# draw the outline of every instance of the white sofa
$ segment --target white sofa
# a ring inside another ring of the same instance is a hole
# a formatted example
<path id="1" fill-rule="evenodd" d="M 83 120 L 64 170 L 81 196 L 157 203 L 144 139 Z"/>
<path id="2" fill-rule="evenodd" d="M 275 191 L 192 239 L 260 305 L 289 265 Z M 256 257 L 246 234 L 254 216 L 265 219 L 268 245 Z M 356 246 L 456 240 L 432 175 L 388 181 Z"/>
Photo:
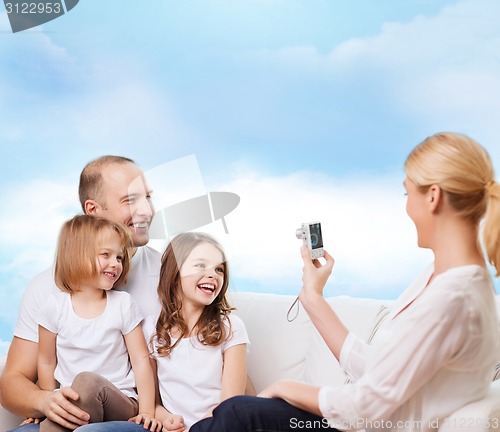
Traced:
<path id="1" fill-rule="evenodd" d="M 345 377 L 337 363 L 312 325 L 307 315 L 301 306 L 297 318 L 292 322 L 287 322 L 287 312 L 294 300 L 294 296 L 248 293 L 233 293 L 231 297 L 237 309 L 236 314 L 242 318 L 246 325 L 251 342 L 249 358 L 249 374 L 258 392 L 276 380 L 286 378 L 298 379 L 318 385 L 337 385 L 345 382 Z M 500 431 L 500 380 L 492 385 L 489 394 L 485 399 L 467 405 L 450 416 L 438 429 L 442 432 L 454 431 L 471 432 Z M 343 297 L 334 297 L 327 299 L 349 329 L 361 337 L 368 339 L 382 304 L 390 307 L 390 302 L 380 300 Z M 0 418 L 1 432 L 17 425 L 22 420 L 0 409 Z M 500 296 L 497 296 L 497 306 L 500 306 Z M 293 309 L 291 316 L 296 315 Z M 1 361 L 0 370 L 4 367 Z"/>

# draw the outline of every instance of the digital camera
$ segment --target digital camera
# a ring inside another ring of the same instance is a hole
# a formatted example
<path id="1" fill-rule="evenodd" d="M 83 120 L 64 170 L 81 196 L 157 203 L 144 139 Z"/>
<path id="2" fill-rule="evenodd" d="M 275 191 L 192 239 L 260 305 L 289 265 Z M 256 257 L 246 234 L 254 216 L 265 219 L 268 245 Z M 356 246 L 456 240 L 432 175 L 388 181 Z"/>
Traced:
<path id="1" fill-rule="evenodd" d="M 296 237 L 303 240 L 304 244 L 306 244 L 310 252 L 311 259 L 316 259 L 324 256 L 323 243 L 322 235 L 321 226 L 320 222 L 312 222 L 308 223 L 302 223 L 301 227 L 296 230 Z"/>

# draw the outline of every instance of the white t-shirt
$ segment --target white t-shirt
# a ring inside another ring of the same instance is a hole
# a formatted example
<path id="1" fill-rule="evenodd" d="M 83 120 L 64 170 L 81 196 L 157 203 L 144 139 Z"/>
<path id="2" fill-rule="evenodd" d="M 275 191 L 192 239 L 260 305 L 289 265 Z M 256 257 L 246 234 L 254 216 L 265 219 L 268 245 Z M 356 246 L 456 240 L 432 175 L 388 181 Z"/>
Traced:
<path id="1" fill-rule="evenodd" d="M 126 291 L 131 294 L 138 306 L 143 316 L 159 313 L 160 307 L 157 295 L 157 290 L 161 260 L 161 254 L 149 246 L 138 247 L 132 259 L 127 283 L 116 289 Z M 14 332 L 14 336 L 38 343 L 38 312 L 52 294 L 60 292 L 54 281 L 54 266 L 35 276 L 24 293 L 21 303 L 18 318 Z"/>
<path id="2" fill-rule="evenodd" d="M 105 311 L 97 317 L 90 319 L 86 319 L 79 316 L 74 312 L 70 294 L 63 292 L 58 292 L 48 299 L 39 312 L 39 325 L 56 334 L 57 365 L 54 374 L 55 379 L 60 383 L 61 387 L 70 386 L 77 374 L 83 371 L 95 372 L 106 378 L 125 394 L 130 397 L 138 397 L 134 391 L 135 381 L 123 335 L 128 334 L 140 324 L 143 318 L 131 296 L 125 292 L 108 291 Z"/>
<path id="3" fill-rule="evenodd" d="M 223 353 L 231 347 L 242 344 L 250 344 L 243 321 L 232 313 L 229 318 L 232 331 L 228 339 L 222 344 L 218 346 L 207 346 L 202 344 L 197 337 L 185 338 L 175 347 L 170 356 L 156 356 L 157 340 L 154 341 L 154 356 L 157 362 L 157 372 L 161 398 L 163 406 L 173 414 L 182 416 L 187 427 L 201 419 L 220 402 L 220 396 L 223 367 Z M 145 334 L 149 335 L 148 341 L 155 331 L 156 317 L 148 317 L 144 325 Z M 226 319 L 223 324 L 229 329 Z"/>
<path id="4" fill-rule="evenodd" d="M 370 346 L 349 332 L 340 355 L 340 366 L 357 382 L 339 387 L 322 387 L 319 394 L 319 406 L 323 416 L 331 420 L 332 426 L 342 429 L 390 430 L 405 431 L 435 431 L 444 418 L 463 406 L 486 395 L 499 354 L 499 333 L 493 286 L 488 272 L 476 264 L 451 269 L 436 276 L 430 284 L 426 286 L 434 270 L 433 265 L 426 269 L 403 294 L 381 325 Z"/>

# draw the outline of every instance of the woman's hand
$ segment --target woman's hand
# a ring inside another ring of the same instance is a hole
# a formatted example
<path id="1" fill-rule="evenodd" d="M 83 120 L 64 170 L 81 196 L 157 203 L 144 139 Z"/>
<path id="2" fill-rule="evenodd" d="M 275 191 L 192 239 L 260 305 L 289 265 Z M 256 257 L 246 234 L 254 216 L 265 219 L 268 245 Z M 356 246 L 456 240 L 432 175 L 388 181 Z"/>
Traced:
<path id="1" fill-rule="evenodd" d="M 161 422 L 155 419 L 152 415 L 144 413 L 139 413 L 138 415 L 129 419 L 128 421 L 138 424 L 144 423 L 143 428 L 150 431 L 155 432 L 162 432 L 162 426 Z"/>
<path id="2" fill-rule="evenodd" d="M 290 404 L 296 407 L 313 413 L 317 415 L 321 415 L 318 402 L 319 387 L 293 380 L 281 380 L 272 384 L 258 394 L 258 397 L 283 399 Z"/>
<path id="3" fill-rule="evenodd" d="M 334 264 L 334 259 L 326 251 L 324 252 L 325 264 L 323 265 L 316 259 L 311 261 L 310 253 L 306 245 L 301 246 L 301 253 L 304 264 L 303 269 L 303 275 L 302 279 L 303 283 L 302 289 L 299 295 L 300 300 L 303 301 L 307 296 L 314 295 L 322 296 L 324 287 L 332 271 Z"/>
<path id="4" fill-rule="evenodd" d="M 186 430 L 184 423 L 184 420 L 182 416 L 176 415 L 169 413 L 168 417 L 163 421 L 163 432 L 182 432 Z"/>
<path id="5" fill-rule="evenodd" d="M 265 398 L 278 398 L 277 386 L 278 386 L 280 381 L 273 383 L 257 394 L 258 397 Z"/>

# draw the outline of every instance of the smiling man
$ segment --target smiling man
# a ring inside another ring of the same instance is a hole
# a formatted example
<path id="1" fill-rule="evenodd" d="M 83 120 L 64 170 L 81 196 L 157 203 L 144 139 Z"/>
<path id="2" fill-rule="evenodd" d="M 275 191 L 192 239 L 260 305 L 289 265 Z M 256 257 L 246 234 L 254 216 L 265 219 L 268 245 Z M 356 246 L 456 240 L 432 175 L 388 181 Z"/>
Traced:
<path id="1" fill-rule="evenodd" d="M 87 214 L 101 216 L 113 221 L 122 223 L 128 227 L 132 235 L 134 246 L 131 251 L 132 259 L 127 283 L 117 288 L 129 292 L 135 300 L 144 316 L 159 313 L 159 304 L 156 291 L 159 273 L 161 256 L 158 252 L 147 246 L 149 239 L 149 229 L 154 212 L 151 200 L 151 194 L 142 172 L 132 160 L 117 156 L 104 156 L 89 163 L 82 172 L 80 177 L 79 196 L 83 211 Z M 0 382 L 1 402 L 4 407 L 22 417 L 31 418 L 47 417 L 70 430 L 87 424 L 89 416 L 72 402 L 78 399 L 77 393 L 69 387 L 65 387 L 55 392 L 42 390 L 35 384 L 37 380 L 38 328 L 38 311 L 46 299 L 55 291 L 59 290 L 54 281 L 54 269 L 52 267 L 33 278 L 23 297 L 17 322 L 4 371 Z M 89 430 L 99 431 L 110 430 L 118 431 L 129 430 L 128 426 L 141 430 L 141 426 L 129 423 L 126 427 L 102 423 L 85 426 Z M 15 430 L 26 432 L 38 430 L 39 425 L 31 423 Z"/>

